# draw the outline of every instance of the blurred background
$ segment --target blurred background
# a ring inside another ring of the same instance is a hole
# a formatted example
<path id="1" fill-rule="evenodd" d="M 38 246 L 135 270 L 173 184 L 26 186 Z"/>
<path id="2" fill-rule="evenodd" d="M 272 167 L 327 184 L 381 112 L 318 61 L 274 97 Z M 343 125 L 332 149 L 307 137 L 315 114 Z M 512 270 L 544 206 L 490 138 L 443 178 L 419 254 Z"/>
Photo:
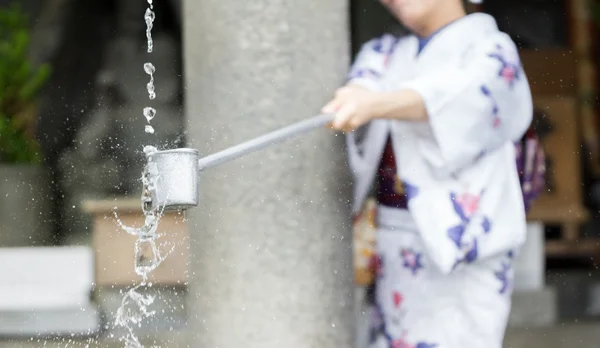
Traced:
<path id="1" fill-rule="evenodd" d="M 117 229 L 113 217 L 113 208 L 118 205 L 120 219 L 127 224 L 141 224 L 140 177 L 144 163 L 141 149 L 150 139 L 168 148 L 185 145 L 181 2 L 177 0 L 155 2 L 154 43 L 153 64 L 158 68 L 157 99 L 152 103 L 159 115 L 152 124 L 161 131 L 151 137 L 139 131 L 145 122 L 140 112 L 147 105 L 147 76 L 141 67 L 147 60 L 144 14 L 146 1 L 0 0 L 0 347 L 22 347 L 83 342 L 92 346 L 109 346 L 123 333 L 111 323 L 125 290 L 139 280 L 133 269 L 133 238 Z M 535 111 L 534 126 L 542 140 L 547 157 L 547 191 L 537 200 L 530 214 L 530 237 L 519 260 L 513 309 L 506 347 L 600 347 L 600 215 L 600 131 L 596 68 L 600 58 L 596 37 L 600 28 L 600 0 L 487 0 L 481 5 L 469 5 L 469 10 L 490 13 L 518 44 L 534 95 Z M 143 290 L 158 297 L 153 309 L 162 314 L 151 318 L 139 331 L 141 336 L 155 343 L 163 339 L 175 348 L 178 332 L 185 330 L 187 317 L 185 295 L 188 270 L 187 229 L 180 214 L 166 215 L 160 229 L 169 230 L 165 240 L 177 249 L 152 275 L 153 288 Z M 351 0 L 350 5 L 350 35 L 353 54 L 367 40 L 384 32 L 405 33 L 376 1 Z M 366 318 L 358 311 L 359 333 Z M 363 284 L 357 280 L 357 294 L 361 297 Z"/>

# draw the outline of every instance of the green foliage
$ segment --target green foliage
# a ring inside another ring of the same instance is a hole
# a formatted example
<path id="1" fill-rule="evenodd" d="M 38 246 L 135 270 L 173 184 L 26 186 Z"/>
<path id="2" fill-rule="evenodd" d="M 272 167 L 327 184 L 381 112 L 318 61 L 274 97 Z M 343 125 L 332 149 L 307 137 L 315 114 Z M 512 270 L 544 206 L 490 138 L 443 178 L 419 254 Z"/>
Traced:
<path id="1" fill-rule="evenodd" d="M 7 9 L 0 8 L 0 163 L 38 163 L 40 159 L 38 142 L 34 139 L 33 132 L 35 114 L 32 113 L 37 95 L 47 80 L 50 74 L 50 68 L 47 64 L 37 67 L 33 65 L 29 58 L 29 53 L 30 32 L 28 20 L 16 4 Z"/>

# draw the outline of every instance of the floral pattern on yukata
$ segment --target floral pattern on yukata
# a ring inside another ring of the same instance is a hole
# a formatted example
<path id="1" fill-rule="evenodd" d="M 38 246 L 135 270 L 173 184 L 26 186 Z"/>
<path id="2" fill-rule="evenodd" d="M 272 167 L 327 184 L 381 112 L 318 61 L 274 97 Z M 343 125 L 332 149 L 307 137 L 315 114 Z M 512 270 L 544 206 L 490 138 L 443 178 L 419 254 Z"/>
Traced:
<path id="1" fill-rule="evenodd" d="M 394 37 L 390 35 L 385 35 L 381 37 L 373 40 L 370 49 L 377 54 L 377 57 L 383 58 L 383 68 L 387 68 L 389 65 L 391 56 L 392 56 L 399 40 L 399 38 Z M 364 68 L 360 68 L 355 71 L 351 71 L 349 75 L 348 74 L 348 79 L 361 78 L 372 78 L 376 80 L 381 78 L 383 72 L 374 69 Z"/>
<path id="2" fill-rule="evenodd" d="M 481 92 L 491 101 L 492 105 L 492 109 L 491 113 L 492 119 L 492 124 L 493 128 L 497 128 L 501 126 L 501 121 L 499 115 L 499 108 L 498 104 L 496 100 L 492 94 L 490 89 L 487 86 L 483 85 L 480 88 Z"/>
<path id="3" fill-rule="evenodd" d="M 450 197 L 454 210 L 460 221 L 457 225 L 450 227 L 447 231 L 447 235 L 461 252 L 462 256 L 456 262 L 455 267 L 459 264 L 464 262 L 469 263 L 473 262 L 477 259 L 478 253 L 478 242 L 476 236 L 468 241 L 465 240 L 464 235 L 466 229 L 478 210 L 481 195 L 477 195 L 466 193 L 459 195 L 451 192 Z M 487 217 L 482 215 L 480 224 L 484 233 L 488 233 L 491 229 L 491 220 Z"/>
<path id="4" fill-rule="evenodd" d="M 381 73 L 373 69 L 360 69 L 355 72 L 350 75 L 349 74 L 349 79 L 358 78 L 372 78 L 377 79 L 381 77 Z"/>
<path id="5" fill-rule="evenodd" d="M 406 338 L 406 330 L 401 337 L 397 338 L 392 337 L 387 330 L 385 324 L 380 306 L 376 305 L 371 311 L 370 342 L 371 344 L 377 341 L 380 336 L 383 336 L 387 341 L 390 348 L 438 348 L 438 344 L 422 341 L 412 344 Z"/>
<path id="6" fill-rule="evenodd" d="M 379 302 L 376 301 L 370 312 L 369 331 L 369 340 L 370 344 L 375 343 L 379 338 L 383 336 L 387 342 L 389 347 L 394 348 L 438 348 L 438 344 L 430 343 L 426 341 L 420 341 L 416 343 L 411 343 L 406 339 L 407 330 L 403 330 L 401 337 L 393 337 L 389 332 L 386 326 L 386 320 L 384 320 L 383 310 Z M 390 293 L 393 307 L 392 319 L 389 321 L 394 325 L 401 325 L 401 322 L 406 314 L 406 310 L 403 309 L 404 297 L 401 292 L 395 290 Z"/>
<path id="7" fill-rule="evenodd" d="M 502 78 L 508 85 L 511 89 L 514 85 L 515 81 L 520 78 L 521 72 L 520 62 L 517 54 L 512 53 L 510 58 L 501 45 L 496 45 L 495 52 L 488 54 L 489 57 L 496 59 L 501 63 L 501 67 L 499 71 L 498 76 Z"/>
<path id="8" fill-rule="evenodd" d="M 514 252 L 510 250 L 507 254 L 505 259 L 501 261 L 497 271 L 493 272 L 496 278 L 500 283 L 499 291 L 498 289 L 499 294 L 508 294 L 511 292 L 513 284 L 513 280 L 511 276 L 510 277 L 510 272 L 512 268 L 512 264 L 514 260 Z"/>
<path id="9" fill-rule="evenodd" d="M 436 348 L 439 346 L 436 344 L 428 343 L 424 342 L 420 342 L 413 344 L 409 343 L 406 339 L 404 334 L 403 337 L 396 339 L 390 341 L 390 348 Z"/>
<path id="10" fill-rule="evenodd" d="M 411 184 L 405 181 L 403 181 L 403 184 L 405 192 L 409 201 L 413 199 L 419 194 L 419 190 L 418 187 Z"/>
<path id="11" fill-rule="evenodd" d="M 399 39 L 392 36 L 386 35 L 382 37 L 375 40 L 373 47 L 373 50 L 378 53 L 384 55 L 384 67 L 387 67 L 389 64 L 390 58 L 394 52 L 397 45 Z"/>
<path id="12" fill-rule="evenodd" d="M 400 251 L 400 255 L 403 261 L 403 267 L 411 271 L 412 275 L 416 276 L 419 270 L 423 268 L 422 258 L 422 254 L 415 251 L 412 249 L 404 248 Z"/>

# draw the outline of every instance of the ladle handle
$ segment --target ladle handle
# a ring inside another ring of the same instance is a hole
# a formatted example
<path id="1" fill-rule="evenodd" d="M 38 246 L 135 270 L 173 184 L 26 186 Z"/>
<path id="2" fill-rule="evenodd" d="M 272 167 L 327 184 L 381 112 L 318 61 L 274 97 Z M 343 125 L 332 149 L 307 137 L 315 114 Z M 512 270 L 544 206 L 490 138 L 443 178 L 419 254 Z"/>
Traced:
<path id="1" fill-rule="evenodd" d="M 334 116 L 330 114 L 322 114 L 296 123 L 256 138 L 213 154 L 202 158 L 198 160 L 200 170 L 206 169 L 240 157 L 244 155 L 283 141 L 301 134 L 323 126 L 333 121 Z"/>

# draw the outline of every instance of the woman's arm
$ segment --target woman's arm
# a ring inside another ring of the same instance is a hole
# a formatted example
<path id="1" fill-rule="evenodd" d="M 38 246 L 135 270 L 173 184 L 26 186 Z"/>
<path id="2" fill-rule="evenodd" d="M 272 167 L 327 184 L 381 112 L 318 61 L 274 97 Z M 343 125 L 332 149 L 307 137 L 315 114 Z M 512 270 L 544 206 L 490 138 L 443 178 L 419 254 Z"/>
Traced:
<path id="1" fill-rule="evenodd" d="M 393 92 L 373 92 L 359 85 L 350 84 L 336 91 L 335 98 L 326 105 L 322 110 L 323 113 L 336 113 L 335 119 L 331 126 L 336 129 L 349 132 L 374 119 L 392 119 L 404 121 L 409 121 L 424 122 L 428 120 L 428 116 L 425 104 L 420 94 L 410 89 L 405 89 Z"/>
<path id="2" fill-rule="evenodd" d="M 332 127 L 339 130 L 351 131 L 374 119 L 382 118 L 406 121 L 427 121 L 441 155 L 427 159 L 433 166 L 455 171 L 473 162 L 483 153 L 494 150 L 510 141 L 516 141 L 521 138 L 531 122 L 532 114 L 531 94 L 527 80 L 519 61 L 516 47 L 509 37 L 500 33 L 475 46 L 463 62 L 457 62 L 452 65 L 440 67 L 403 84 L 400 90 L 392 92 L 378 92 L 347 86 L 338 90 L 333 100 L 323 108 L 323 112 L 336 114 Z"/>

